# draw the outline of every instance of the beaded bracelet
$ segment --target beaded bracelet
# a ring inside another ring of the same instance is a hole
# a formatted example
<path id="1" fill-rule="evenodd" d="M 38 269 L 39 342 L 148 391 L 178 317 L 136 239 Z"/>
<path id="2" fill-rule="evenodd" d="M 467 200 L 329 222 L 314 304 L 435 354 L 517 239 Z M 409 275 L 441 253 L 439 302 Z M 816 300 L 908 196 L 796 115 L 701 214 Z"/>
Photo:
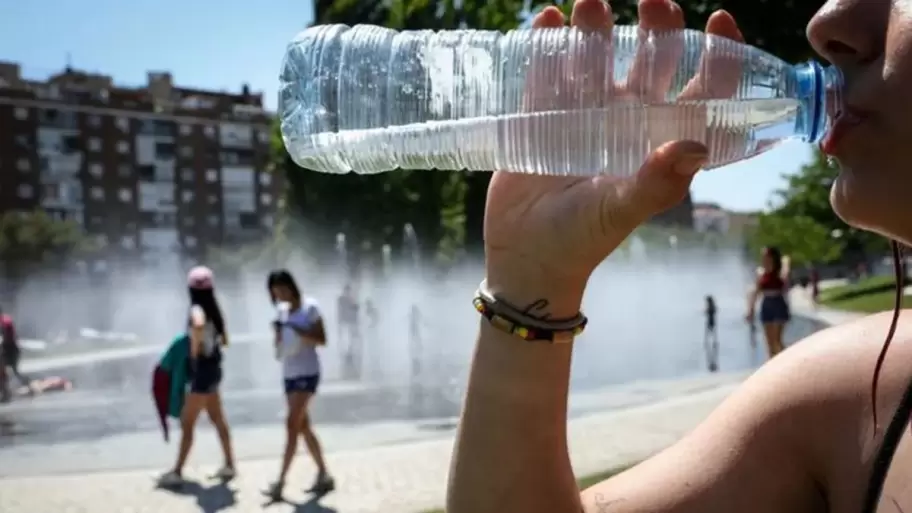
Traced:
<path id="1" fill-rule="evenodd" d="M 492 326 L 499 330 L 527 341 L 543 341 L 560 344 L 569 343 L 585 330 L 588 320 L 581 312 L 571 320 L 550 321 L 534 318 L 522 311 L 496 298 L 487 289 L 483 281 L 472 303 L 477 311 L 490 322 Z"/>

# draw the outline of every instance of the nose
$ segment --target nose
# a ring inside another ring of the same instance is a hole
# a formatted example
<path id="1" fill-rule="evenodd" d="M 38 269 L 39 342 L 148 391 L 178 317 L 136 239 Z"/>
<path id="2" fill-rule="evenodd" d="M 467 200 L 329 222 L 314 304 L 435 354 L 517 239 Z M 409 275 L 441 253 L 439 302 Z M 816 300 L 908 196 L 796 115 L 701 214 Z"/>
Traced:
<path id="1" fill-rule="evenodd" d="M 807 37 L 817 53 L 840 68 L 846 69 L 872 61 L 878 58 L 886 32 L 886 24 L 889 16 L 890 0 L 829 0 L 812 19 L 807 28 Z"/>

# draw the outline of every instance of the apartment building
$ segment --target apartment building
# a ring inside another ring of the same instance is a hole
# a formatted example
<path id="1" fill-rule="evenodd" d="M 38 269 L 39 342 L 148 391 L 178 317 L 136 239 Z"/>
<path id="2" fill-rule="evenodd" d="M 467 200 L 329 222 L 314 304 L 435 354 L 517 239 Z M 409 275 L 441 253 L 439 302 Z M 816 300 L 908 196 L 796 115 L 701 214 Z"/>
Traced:
<path id="1" fill-rule="evenodd" d="M 18 64 L 0 62 L 0 211 L 42 208 L 61 219 L 72 219 L 103 244 L 109 254 L 158 262 L 178 256 L 201 256 L 208 247 L 234 245 L 262 238 L 272 230 L 281 177 L 267 172 L 271 117 L 263 108 L 261 94 L 254 94 L 245 85 L 239 94 L 177 87 L 168 73 L 149 73 L 146 87 L 132 88 L 115 85 L 111 77 L 68 69 L 41 82 L 22 79 Z"/>

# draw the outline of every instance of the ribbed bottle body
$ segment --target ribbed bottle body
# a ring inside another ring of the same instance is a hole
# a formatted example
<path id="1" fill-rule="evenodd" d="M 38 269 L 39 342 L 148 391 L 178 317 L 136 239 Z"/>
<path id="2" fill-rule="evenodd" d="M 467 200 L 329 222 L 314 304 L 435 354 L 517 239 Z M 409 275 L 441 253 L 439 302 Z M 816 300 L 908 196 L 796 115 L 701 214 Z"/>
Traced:
<path id="1" fill-rule="evenodd" d="M 282 69 L 280 99 L 283 138 L 297 164 L 317 171 L 371 173 L 395 169 L 500 170 L 549 175 L 627 175 L 635 171 L 649 152 L 667 141 L 682 139 L 702 141 L 710 148 L 710 166 L 718 166 L 756 154 L 789 137 L 809 137 L 821 94 L 809 81 L 820 80 L 818 67 L 799 74 L 794 67 L 756 48 L 696 31 L 644 32 L 635 27 L 617 26 L 612 33 L 585 33 L 574 28 L 517 30 L 506 33 L 470 30 L 397 32 L 377 26 L 315 26 L 300 34 L 288 47 Z"/>

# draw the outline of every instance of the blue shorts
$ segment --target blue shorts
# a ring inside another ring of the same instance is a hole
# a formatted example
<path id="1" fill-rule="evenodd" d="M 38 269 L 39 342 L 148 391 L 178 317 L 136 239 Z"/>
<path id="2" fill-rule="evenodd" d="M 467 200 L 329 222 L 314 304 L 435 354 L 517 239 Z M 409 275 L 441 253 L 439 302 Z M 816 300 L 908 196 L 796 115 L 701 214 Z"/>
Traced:
<path id="1" fill-rule="evenodd" d="M 301 392 L 315 394 L 318 388 L 320 380 L 320 376 L 318 373 L 317 375 L 305 376 L 290 378 L 286 378 L 284 381 L 285 394 L 290 394 L 296 392 Z"/>
<path id="2" fill-rule="evenodd" d="M 790 308 L 785 298 L 781 295 L 765 296 L 761 301 L 760 316 L 760 320 L 762 324 L 773 323 L 784 323 L 790 321 Z"/>

